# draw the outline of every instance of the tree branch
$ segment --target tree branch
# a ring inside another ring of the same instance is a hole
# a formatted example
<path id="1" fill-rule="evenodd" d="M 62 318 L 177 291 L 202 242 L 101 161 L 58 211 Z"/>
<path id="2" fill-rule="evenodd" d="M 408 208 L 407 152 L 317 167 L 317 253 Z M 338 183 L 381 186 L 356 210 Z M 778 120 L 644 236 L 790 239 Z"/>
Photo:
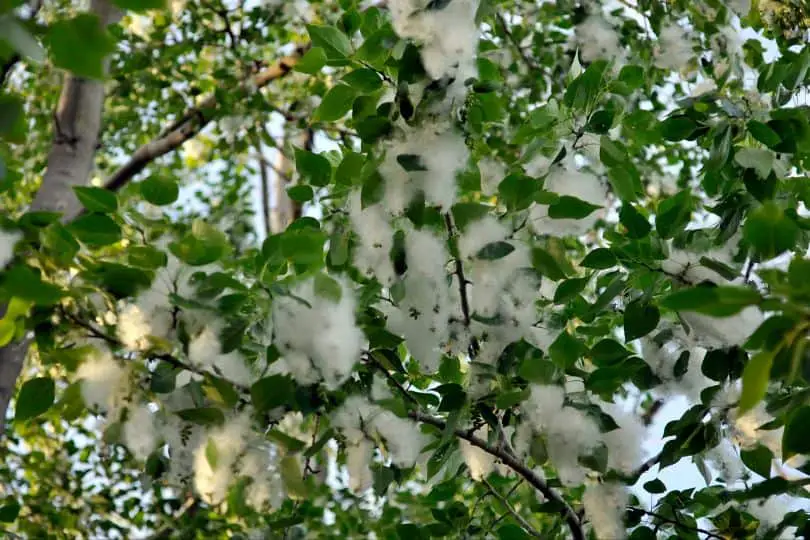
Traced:
<path id="1" fill-rule="evenodd" d="M 506 498 L 502 495 L 484 478 L 480 480 L 486 486 L 490 493 L 498 499 L 512 516 L 528 534 L 534 537 L 540 538 L 544 537 L 522 517 L 511 505 Z"/>
<path id="2" fill-rule="evenodd" d="M 660 514 L 637 507 L 629 506 L 626 508 L 629 510 L 643 513 L 660 521 L 674 525 L 678 528 L 703 534 L 708 538 L 713 538 L 719 540 L 725 540 L 725 537 L 719 535 L 701 528 L 688 526 L 678 521 L 666 517 Z"/>
<path id="3" fill-rule="evenodd" d="M 549 500 L 560 506 L 560 514 L 565 520 L 575 540 L 584 540 L 585 536 L 579 519 L 575 512 L 562 497 L 547 485 L 545 481 L 505 449 L 493 447 L 486 441 L 462 429 L 456 429 L 452 432 L 458 437 L 467 441 L 471 444 L 498 458 L 505 464 L 526 480 Z M 446 421 L 418 411 L 409 411 L 408 416 L 420 422 L 432 425 L 442 430 L 446 429 Z"/>
<path id="4" fill-rule="evenodd" d="M 112 174 L 105 183 L 105 187 L 113 191 L 119 190 L 156 159 L 180 147 L 183 143 L 197 135 L 218 113 L 218 104 L 216 94 L 211 94 L 197 106 L 190 109 L 180 118 L 167 128 L 155 139 L 137 149 L 133 154 L 129 161 Z M 239 90 L 243 95 L 247 95 L 254 90 L 265 87 L 270 83 L 287 75 L 305 52 L 306 48 L 301 48 L 293 55 L 282 58 L 273 65 L 260 72 L 241 85 Z"/>

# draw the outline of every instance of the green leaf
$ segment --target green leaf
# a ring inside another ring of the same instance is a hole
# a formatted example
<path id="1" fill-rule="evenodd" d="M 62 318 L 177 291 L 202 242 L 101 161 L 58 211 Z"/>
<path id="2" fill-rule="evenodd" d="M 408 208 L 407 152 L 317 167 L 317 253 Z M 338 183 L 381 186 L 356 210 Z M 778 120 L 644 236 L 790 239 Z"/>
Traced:
<path id="1" fill-rule="evenodd" d="M 349 73 L 342 78 L 342 82 L 353 88 L 360 93 L 369 94 L 374 92 L 382 88 L 382 79 L 376 70 L 368 68 L 360 68 Z"/>
<path id="2" fill-rule="evenodd" d="M 337 84 L 331 88 L 323 98 L 320 104 L 313 114 L 316 121 L 329 122 L 337 121 L 348 113 L 352 109 L 352 105 L 356 95 L 356 90 L 345 84 Z"/>
<path id="3" fill-rule="evenodd" d="M 731 379 L 736 379 L 741 376 L 747 357 L 745 351 L 737 347 L 733 347 L 728 349 L 714 349 L 707 352 L 701 365 L 701 370 L 704 375 L 710 379 L 718 382 L 722 382 Z"/>
<path id="4" fill-rule="evenodd" d="M 13 502 L 8 502 L 2 506 L 0 506 L 0 522 L 5 523 L 10 523 L 14 522 L 17 518 L 22 507 L 15 501 L 11 501 Z"/>
<path id="5" fill-rule="evenodd" d="M 624 326 L 625 340 L 629 342 L 648 334 L 656 328 L 660 319 L 660 313 L 656 306 L 641 300 L 634 300 L 626 306 L 624 314 Z"/>
<path id="6" fill-rule="evenodd" d="M 750 213 L 743 228 L 744 239 L 749 242 L 759 256 L 764 259 L 769 259 L 777 256 L 786 251 L 793 249 L 798 239 L 799 233 L 799 228 L 795 221 L 786 216 L 781 207 L 773 201 L 768 201 Z"/>
<path id="7" fill-rule="evenodd" d="M 504 257 L 513 252 L 515 248 L 511 243 L 503 241 L 496 241 L 488 244 L 481 248 L 476 255 L 476 258 L 486 260 L 496 260 Z"/>
<path id="8" fill-rule="evenodd" d="M 536 180 L 530 177 L 520 174 L 509 174 L 498 184 L 498 197 L 499 201 L 506 205 L 507 209 L 511 211 L 518 211 L 526 209 L 532 204 L 535 194 L 538 190 L 538 184 Z"/>
<path id="9" fill-rule="evenodd" d="M 680 141 L 689 138 L 699 127 L 689 116 L 683 115 L 675 115 L 666 119 L 660 126 L 661 134 L 665 140 L 672 141 Z"/>
<path id="10" fill-rule="evenodd" d="M 499 527 L 497 531 L 498 540 L 524 540 L 532 537 L 520 527 L 514 524 L 507 524 Z"/>
<path id="11" fill-rule="evenodd" d="M 555 291 L 554 300 L 553 300 L 555 304 L 560 304 L 566 302 L 583 291 L 590 278 L 586 277 L 584 278 L 575 278 L 566 280 L 561 282 Z"/>
<path id="12" fill-rule="evenodd" d="M 627 237 L 635 239 L 639 239 L 648 235 L 652 228 L 647 218 L 643 215 L 630 203 L 624 203 L 621 208 L 619 214 L 620 223 L 627 229 Z"/>
<path id="13" fill-rule="evenodd" d="M 745 366 L 742 377 L 742 391 L 738 407 L 740 416 L 744 414 L 752 409 L 765 397 L 769 381 L 771 368 L 773 363 L 773 353 L 765 351 L 753 356 Z"/>
<path id="14" fill-rule="evenodd" d="M 606 248 L 597 248 L 589 253 L 582 261 L 580 265 L 586 268 L 601 269 L 607 269 L 616 266 L 617 260 L 615 256 L 611 250 Z"/>
<path id="15" fill-rule="evenodd" d="M 770 449 L 761 444 L 750 450 L 740 450 L 740 458 L 747 467 L 764 478 L 770 477 L 772 461 L 774 457 Z"/>
<path id="16" fill-rule="evenodd" d="M 1 275 L 0 285 L 8 297 L 15 297 L 22 300 L 27 300 L 37 305 L 48 306 L 55 304 L 67 293 L 53 283 L 43 282 L 40 275 L 27 266 L 16 265 Z"/>
<path id="17" fill-rule="evenodd" d="M 462 231 L 466 228 L 467 225 L 481 219 L 483 217 L 488 214 L 492 207 L 478 203 L 457 203 L 452 208 L 452 212 L 453 220 L 457 228 Z"/>
<path id="18" fill-rule="evenodd" d="M 296 64 L 293 69 L 296 71 L 311 74 L 316 74 L 326 65 L 327 59 L 325 51 L 322 47 L 311 47 Z"/>
<path id="19" fill-rule="evenodd" d="M 679 290 L 665 297 L 661 301 L 662 306 L 674 311 L 692 311 L 718 317 L 726 317 L 738 313 L 746 307 L 759 304 L 762 300 L 761 296 L 756 290 L 746 287 L 723 286 L 719 287 L 701 285 L 696 287 Z"/>
<path id="20" fill-rule="evenodd" d="M 623 201 L 627 202 L 636 200 L 643 192 L 643 188 L 640 177 L 632 170 L 622 166 L 614 166 L 608 172 L 608 178 L 614 191 L 619 197 Z"/>
<path id="21" fill-rule="evenodd" d="M 56 66 L 72 72 L 77 75 L 93 79 L 100 79 L 104 77 L 103 66 L 103 58 L 115 51 L 115 42 L 113 38 L 101 24 L 99 19 L 95 14 L 83 13 L 71 18 L 60 18 L 50 25 L 46 39 L 51 56 Z"/>
<path id="22" fill-rule="evenodd" d="M 224 413 L 221 409 L 214 407 L 201 407 L 197 408 L 193 408 L 177 411 L 177 415 L 184 420 L 200 425 L 210 426 L 215 425 L 220 425 L 224 423 L 225 419 Z"/>
<path id="23" fill-rule="evenodd" d="M 29 31 L 16 17 L 10 16 L 0 16 L 0 34 L 8 45 L 22 55 L 27 57 L 35 63 L 42 63 L 45 59 L 45 51 L 34 36 Z M 23 3 L 16 0 L 13 4 L 21 5 Z M 0 13 L 5 11 L 1 6 Z M 10 7 L 7 2 L 6 7 Z"/>
<path id="24" fill-rule="evenodd" d="M 179 186 L 175 181 L 169 178 L 158 176 L 151 176 L 139 184 L 141 194 L 145 200 L 152 204 L 159 206 L 163 206 L 171 204 L 175 202 L 179 195 Z"/>
<path id="25" fill-rule="evenodd" d="M 223 258 L 230 251 L 230 244 L 225 234 L 202 220 L 195 220 L 190 233 L 182 237 L 178 242 L 174 242 L 169 245 L 169 250 L 181 260 L 192 266 L 201 266 L 213 263 Z"/>
<path id="26" fill-rule="evenodd" d="M 106 213 L 115 212 L 118 208 L 118 201 L 116 196 L 113 192 L 103 188 L 91 187 L 74 186 L 73 189 L 84 208 L 91 212 L 99 212 Z"/>
<path id="27" fill-rule="evenodd" d="M 264 412 L 289 404 L 293 401 L 295 384 L 289 377 L 282 375 L 272 375 L 263 378 L 252 385 L 250 391 L 252 404 L 257 411 Z"/>
<path id="28" fill-rule="evenodd" d="M 810 455 L 810 437 L 807 436 L 807 430 L 810 425 L 810 406 L 804 405 L 791 413 L 783 434 L 782 443 L 782 459 L 787 460 L 791 457 L 798 454 Z"/>
<path id="29" fill-rule="evenodd" d="M 567 369 L 575 365 L 578 360 L 587 352 L 587 347 L 578 339 L 570 335 L 567 331 L 562 331 L 551 345 L 548 352 L 553 362 L 561 368 Z"/>
<path id="30" fill-rule="evenodd" d="M 747 124 L 747 129 L 755 139 L 764 144 L 769 148 L 777 146 L 782 142 L 781 137 L 772 129 L 767 125 L 761 122 L 754 120 L 750 120 Z"/>
<path id="31" fill-rule="evenodd" d="M 103 214 L 90 214 L 79 217 L 70 224 L 69 231 L 81 242 L 92 247 L 100 247 L 109 245 L 121 241 L 122 233 L 120 226 L 112 219 L 108 216 Z"/>
<path id="32" fill-rule="evenodd" d="M 582 200 L 572 196 L 561 195 L 555 203 L 549 205 L 548 212 L 549 217 L 555 219 L 583 219 L 601 207 Z"/>
<path id="33" fill-rule="evenodd" d="M 663 238 L 670 238 L 687 225 L 691 217 L 692 203 L 688 191 L 682 191 L 677 194 L 668 198 L 661 202 L 657 210 L 656 223 L 656 229 Z"/>
<path id="34" fill-rule="evenodd" d="M 331 180 L 332 174 L 331 164 L 324 156 L 310 152 L 304 149 L 296 148 L 295 153 L 296 168 L 302 179 L 317 187 L 323 187 L 328 185 Z"/>
<path id="35" fill-rule="evenodd" d="M 48 377 L 40 377 L 26 381 L 21 388 L 16 400 L 15 409 L 15 421 L 21 422 L 38 416 L 44 413 L 53 405 L 55 396 L 55 385 L 53 380 Z"/>
<path id="36" fill-rule="evenodd" d="M 541 248 L 537 247 L 532 250 L 532 265 L 540 274 L 549 279 L 555 281 L 566 278 L 566 274 L 560 266 L 556 259 L 547 251 Z"/>
<path id="37" fill-rule="evenodd" d="M 205 451 L 205 455 L 206 459 L 209 464 L 211 469 L 214 470 L 217 468 L 218 456 L 218 451 L 214 439 L 209 439 L 206 446 Z"/>
<path id="38" fill-rule="evenodd" d="M 308 202 L 314 198 L 314 191 L 310 185 L 295 185 L 287 188 L 287 193 L 291 200 L 301 203 Z"/>
<path id="39" fill-rule="evenodd" d="M 136 12 L 145 12 L 151 10 L 157 10 L 166 8 L 166 4 L 165 0 L 113 0 L 113 3 L 125 10 L 128 10 Z"/>
<path id="40" fill-rule="evenodd" d="M 326 238 L 325 234 L 319 230 L 309 230 L 305 229 L 297 230 L 292 230 L 288 229 L 282 236 L 281 247 L 284 257 L 296 264 L 308 266 L 319 264 L 323 262 L 324 254 L 324 245 Z"/>
<path id="41" fill-rule="evenodd" d="M 0 94 L 0 139 L 4 139 L 10 142 L 20 144 L 24 142 L 26 138 L 26 125 L 23 101 L 16 96 L 5 94 Z"/>
<path id="42" fill-rule="evenodd" d="M 335 27 L 331 26 L 309 24 L 307 28 L 312 44 L 316 47 L 321 47 L 324 51 L 328 59 L 344 59 L 348 57 L 352 54 L 352 46 L 347 36 Z"/>
<path id="43" fill-rule="evenodd" d="M 133 246 L 128 249 L 127 255 L 129 264 L 138 267 L 148 269 L 155 269 L 167 266 L 168 260 L 166 253 L 151 246 Z"/>
<path id="44" fill-rule="evenodd" d="M 314 277 L 314 292 L 319 296 L 335 303 L 339 302 L 342 296 L 342 289 L 339 282 L 333 278 L 323 273 L 317 273 Z"/>
<path id="45" fill-rule="evenodd" d="M 302 475 L 298 460 L 295 455 L 287 455 L 281 459 L 279 468 L 282 479 L 288 495 L 294 499 L 301 499 L 306 498 L 308 491 L 307 486 Z"/>
<path id="46" fill-rule="evenodd" d="M 665 493 L 667 490 L 666 485 L 659 479 L 654 479 L 644 483 L 643 488 L 648 492 L 654 494 L 658 494 Z"/>

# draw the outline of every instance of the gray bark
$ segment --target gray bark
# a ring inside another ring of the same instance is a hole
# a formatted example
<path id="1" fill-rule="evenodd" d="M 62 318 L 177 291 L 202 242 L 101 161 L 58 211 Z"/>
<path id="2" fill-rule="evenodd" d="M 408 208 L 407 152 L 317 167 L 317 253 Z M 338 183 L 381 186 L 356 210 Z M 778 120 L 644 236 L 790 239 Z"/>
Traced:
<path id="1" fill-rule="evenodd" d="M 291 200 L 286 191 L 295 169 L 293 162 L 286 158 L 284 154 L 278 152 L 274 169 L 276 173 L 272 181 L 273 202 L 270 212 L 270 232 L 274 234 L 282 232 L 296 219 L 302 215 L 302 208 L 300 204 Z M 298 137 L 297 146 L 310 151 L 313 143 L 313 131 L 306 128 Z"/>
<path id="2" fill-rule="evenodd" d="M 67 222 L 77 215 L 81 207 L 71 188 L 86 184 L 93 167 L 95 151 L 98 144 L 104 100 L 104 82 L 86 79 L 66 73 L 54 120 L 54 139 L 48 156 L 47 167 L 40 187 L 31 205 L 31 210 L 62 212 L 62 221 Z M 30 335 L 19 341 L 0 348 L 0 418 L 6 419 L 7 409 L 32 339 Z M 101 23 L 107 25 L 117 21 L 121 12 L 106 0 L 92 0 L 90 11 L 98 16 Z"/>

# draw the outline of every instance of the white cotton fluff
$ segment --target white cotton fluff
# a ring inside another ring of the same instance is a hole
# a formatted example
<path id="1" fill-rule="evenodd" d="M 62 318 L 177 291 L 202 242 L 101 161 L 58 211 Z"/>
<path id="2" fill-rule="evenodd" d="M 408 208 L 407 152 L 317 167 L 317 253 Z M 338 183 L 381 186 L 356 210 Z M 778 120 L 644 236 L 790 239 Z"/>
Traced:
<path id="1" fill-rule="evenodd" d="M 392 460 L 397 466 L 405 468 L 414 466 L 428 440 L 416 423 L 408 419 L 399 417 L 389 411 L 371 403 L 365 398 L 355 395 L 349 397 L 340 408 L 333 413 L 332 420 L 334 426 L 339 429 L 346 439 L 348 444 L 356 444 L 375 433 L 381 437 Z"/>
<path id="2" fill-rule="evenodd" d="M 681 315 L 692 331 L 691 336 L 697 343 L 709 348 L 740 346 L 745 343 L 764 320 L 764 314 L 756 306 L 750 306 L 745 308 L 739 313 L 729 317 L 714 317 L 692 312 L 682 312 Z"/>
<path id="3" fill-rule="evenodd" d="M 627 529 L 624 523 L 625 508 L 629 498 L 625 487 L 614 482 L 600 484 L 594 483 L 587 484 L 583 496 L 583 502 L 586 518 L 592 525 L 596 538 L 600 540 L 619 540 L 627 537 Z"/>
<path id="4" fill-rule="evenodd" d="M 228 488 L 235 476 L 234 466 L 247 445 L 247 438 L 250 432 L 250 421 L 248 415 L 241 415 L 230 419 L 220 427 L 211 430 L 194 452 L 194 484 L 197 491 L 203 500 L 209 504 L 216 505 L 223 501 L 227 494 Z M 213 462 L 209 457 L 214 457 Z"/>
<path id="5" fill-rule="evenodd" d="M 386 381 L 382 376 L 375 374 L 373 377 L 371 391 L 371 399 L 374 401 L 379 401 L 392 398 L 393 396 Z"/>
<path id="6" fill-rule="evenodd" d="M 421 44 L 421 56 L 426 71 L 431 78 L 438 79 L 448 76 L 464 79 L 475 75 L 474 58 L 478 41 L 478 29 L 475 18 L 479 0 L 454 0 L 441 9 L 425 9 L 427 3 L 423 0 L 392 0 L 389 4 L 394 29 L 400 37 L 413 39 Z"/>
<path id="7" fill-rule="evenodd" d="M 340 301 L 319 296 L 315 293 L 314 278 L 310 278 L 292 287 L 291 296 L 279 296 L 274 299 L 272 312 L 276 346 L 287 359 L 288 368 L 291 353 L 300 359 L 303 354 L 329 389 L 336 389 L 349 377 L 355 364 L 359 360 L 364 340 L 362 332 L 357 325 L 354 314 L 356 305 L 353 291 L 343 281 L 339 281 L 341 293 Z M 305 369 L 305 364 L 299 367 Z"/>
<path id="8" fill-rule="evenodd" d="M 275 461 L 274 457 L 277 457 L 277 452 L 260 444 L 255 444 L 248 447 L 238 461 L 237 470 L 239 476 L 250 479 L 245 489 L 245 499 L 248 505 L 257 510 L 263 509 L 267 507 L 276 508 L 280 507 L 285 499 L 284 483 Z"/>
<path id="9" fill-rule="evenodd" d="M 639 416 L 615 404 L 609 403 L 603 403 L 601 408 L 613 418 L 619 427 L 602 435 L 603 440 L 608 450 L 608 468 L 628 475 L 637 470 L 644 460 L 644 447 L 649 435 L 648 430 Z"/>
<path id="10" fill-rule="evenodd" d="M 254 381 L 254 377 L 249 367 L 242 356 L 237 351 L 232 351 L 226 354 L 222 354 L 222 347 L 219 336 L 221 324 L 215 323 L 207 326 L 190 340 L 188 348 L 188 356 L 191 364 L 219 376 L 232 383 L 243 386 L 248 386 Z"/>
<path id="11" fill-rule="evenodd" d="M 725 246 L 702 252 L 686 251 L 669 246 L 669 257 L 661 262 L 661 268 L 663 272 L 693 286 L 706 281 L 716 284 L 728 283 L 727 279 L 703 263 L 702 259 L 704 258 L 718 262 L 727 266 L 733 266 L 733 257 L 737 250 L 737 241 L 733 238 Z"/>
<path id="12" fill-rule="evenodd" d="M 562 196 L 571 196 L 597 206 L 604 206 L 606 202 L 606 189 L 595 175 L 577 170 L 572 158 L 553 166 L 545 180 L 544 189 Z M 575 219 L 571 218 L 557 219 L 548 216 L 548 205 L 533 204 L 530 211 L 530 225 L 535 234 L 559 236 L 580 236 L 592 230 L 602 213 L 598 209 L 582 219 Z"/>
<path id="13" fill-rule="evenodd" d="M 131 304 L 127 304 L 119 311 L 117 334 L 120 341 L 127 347 L 133 350 L 144 350 L 150 347 L 149 336 L 164 339 L 170 338 L 174 330 L 175 308 L 170 302 L 169 296 L 174 293 L 184 298 L 193 298 L 194 289 L 189 280 L 193 272 L 205 271 L 211 267 L 188 268 L 175 257 L 169 253 L 166 267 L 159 271 L 149 288 L 140 293 Z"/>
<path id="14" fill-rule="evenodd" d="M 349 196 L 349 215 L 352 227 L 359 241 L 354 252 L 354 265 L 367 277 L 375 276 L 384 287 L 389 287 L 394 283 L 396 276 L 390 256 L 393 245 L 394 231 L 386 217 L 383 207 L 379 205 L 372 205 L 362 209 L 361 194 L 359 189 Z"/>
<path id="15" fill-rule="evenodd" d="M 617 30 L 600 15 L 589 15 L 575 29 L 575 38 L 576 44 L 579 49 L 579 57 L 585 62 L 589 63 L 600 59 L 613 60 L 621 59 L 625 56 L 621 46 Z"/>
<path id="16" fill-rule="evenodd" d="M 784 427 L 772 430 L 765 430 L 759 428 L 775 419 L 766 411 L 764 403 L 760 403 L 752 409 L 741 416 L 738 408 L 732 408 L 728 414 L 728 419 L 731 430 L 731 439 L 743 449 L 748 450 L 756 448 L 760 444 L 770 449 L 774 455 L 778 457 L 782 455 L 782 439 Z"/>
<path id="17" fill-rule="evenodd" d="M 495 464 L 495 457 L 491 454 L 461 438 L 459 445 L 461 453 L 473 479 L 479 481 L 487 477 L 493 471 Z M 474 435 L 486 441 L 489 433 L 489 426 L 485 425 L 475 430 Z"/>
<path id="18" fill-rule="evenodd" d="M 563 485 L 569 486 L 581 484 L 585 478 L 585 473 L 577 458 L 588 454 L 598 445 L 601 439 L 598 425 L 583 412 L 572 407 L 564 406 L 564 390 L 559 386 L 532 385 L 529 399 L 523 402 L 523 419 L 530 424 L 533 431 L 545 434 L 549 458 L 554 466 Z"/>
<path id="19" fill-rule="evenodd" d="M 21 238 L 21 234 L 17 232 L 10 232 L 0 229 L 0 270 L 2 270 L 12 261 L 14 254 L 14 248 Z"/>
<path id="20" fill-rule="evenodd" d="M 349 479 L 349 487 L 355 493 L 362 493 L 369 489 L 373 483 L 373 476 L 370 466 L 372 459 L 374 447 L 370 440 L 364 439 L 355 444 L 346 446 L 346 467 L 348 471 Z"/>
<path id="21" fill-rule="evenodd" d="M 754 516 L 759 522 L 759 526 L 757 530 L 757 536 L 761 537 L 770 530 L 779 526 L 787 514 L 799 508 L 794 499 L 786 495 L 776 495 L 763 500 L 761 499 L 751 501 L 745 505 L 745 511 Z M 777 538 L 786 540 L 796 538 L 796 527 L 790 527 L 781 532 Z"/>
<path id="22" fill-rule="evenodd" d="M 95 348 L 79 366 L 76 375 L 81 382 L 81 388 L 82 396 L 88 408 L 95 409 L 115 417 L 130 393 L 130 370 L 115 359 L 108 349 Z"/>
<path id="23" fill-rule="evenodd" d="M 487 196 L 492 196 L 496 194 L 500 183 L 506 175 L 506 169 L 503 164 L 491 158 L 484 158 L 479 161 L 478 166 L 480 176 L 481 192 Z"/>
<path id="24" fill-rule="evenodd" d="M 123 428 L 123 442 L 136 459 L 141 460 L 146 460 L 153 450 L 157 447 L 158 435 L 154 421 L 154 415 L 146 404 L 141 404 L 129 409 L 127 420 Z"/>
<path id="25" fill-rule="evenodd" d="M 727 439 L 723 439 L 719 444 L 706 453 L 706 458 L 712 467 L 723 481 L 728 484 L 733 484 L 747 475 L 747 471 L 733 443 Z"/>
<path id="26" fill-rule="evenodd" d="M 740 17 L 746 17 L 750 11 L 751 7 L 751 0 L 728 0 L 727 3 L 729 8 Z"/>
<path id="27" fill-rule="evenodd" d="M 682 27 L 675 23 L 671 23 L 662 27 L 659 36 L 658 44 L 655 48 L 655 65 L 661 69 L 672 70 L 681 70 L 689 61 L 694 56 L 692 40 L 690 34 Z"/>
<path id="28" fill-rule="evenodd" d="M 459 318 L 457 304 L 452 302 L 451 285 L 447 278 L 446 264 L 449 258 L 444 242 L 431 232 L 424 230 L 409 230 L 405 236 L 405 251 L 408 268 L 404 278 L 405 295 L 397 307 L 384 306 L 383 311 L 387 316 L 389 328 L 404 335 L 410 353 L 418 361 L 425 371 L 432 372 L 438 369 L 443 347 L 449 340 L 449 321 L 452 317 Z"/>
<path id="29" fill-rule="evenodd" d="M 462 136 L 447 122 L 434 123 L 426 123 L 405 133 L 389 142 L 386 148 L 385 158 L 378 169 L 385 181 L 382 205 L 391 215 L 401 215 L 419 191 L 423 192 L 427 203 L 449 209 L 456 200 L 457 190 L 456 178 L 457 172 L 466 166 L 469 152 Z M 403 159 L 406 166 L 414 170 L 407 171 L 403 166 Z"/>
<path id="30" fill-rule="evenodd" d="M 672 338 L 662 343 L 657 343 L 652 339 L 648 337 L 641 339 L 641 345 L 642 357 L 656 375 L 662 380 L 663 384 L 656 388 L 656 393 L 663 396 L 672 395 L 678 395 L 686 397 L 690 402 L 699 402 L 701 391 L 715 383 L 702 374 L 701 365 L 707 351 L 701 347 L 697 347 L 680 329 L 675 327 Z M 689 356 L 686 373 L 677 378 L 674 373 L 674 369 L 681 355 L 688 352 Z"/>

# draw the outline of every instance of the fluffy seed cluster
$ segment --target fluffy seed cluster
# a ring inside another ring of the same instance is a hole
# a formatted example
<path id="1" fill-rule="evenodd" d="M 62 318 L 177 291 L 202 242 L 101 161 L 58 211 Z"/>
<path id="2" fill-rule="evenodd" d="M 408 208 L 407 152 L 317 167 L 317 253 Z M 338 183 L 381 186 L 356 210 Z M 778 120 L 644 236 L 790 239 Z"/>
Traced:
<path id="1" fill-rule="evenodd" d="M 473 61 L 478 41 L 478 28 L 475 22 L 475 16 L 479 0 L 458 0 L 442 3 L 442 7 L 428 8 L 429 3 L 425 0 L 394 0 L 389 3 L 394 29 L 400 37 L 413 39 L 421 45 L 420 51 L 423 63 L 428 74 L 434 80 L 449 76 L 462 81 L 476 74 Z"/>
<path id="2" fill-rule="evenodd" d="M 461 135 L 447 122 L 426 122 L 389 141 L 385 147 L 385 159 L 377 169 L 385 181 L 382 205 L 390 215 L 401 216 L 419 192 L 423 194 L 427 203 L 449 209 L 456 200 L 457 191 L 456 178 L 457 172 L 465 167 L 469 155 L 469 151 Z"/>
<path id="3" fill-rule="evenodd" d="M 243 386 L 249 386 L 256 378 L 242 356 L 236 350 L 223 354 L 222 345 L 220 339 L 221 323 L 215 322 L 205 327 L 189 341 L 188 355 L 190 363 L 202 369 L 213 373 L 233 383 Z"/>
<path id="4" fill-rule="evenodd" d="M 626 537 L 626 528 L 623 521 L 626 506 L 629 497 L 623 485 L 613 482 L 607 483 L 588 483 L 583 496 L 583 503 L 586 516 L 593 528 L 596 538 L 600 540 L 618 540 Z"/>
<path id="5" fill-rule="evenodd" d="M 657 45 L 655 48 L 655 65 L 660 68 L 670 70 L 679 70 L 688 63 L 694 55 L 692 42 L 689 33 L 683 28 L 675 23 L 670 23 L 662 27 Z"/>
<path id="6" fill-rule="evenodd" d="M 369 456 L 370 451 L 365 441 L 381 439 L 387 452 L 393 463 L 402 468 L 414 467 L 429 439 L 419 429 L 418 425 L 409 419 L 402 418 L 358 395 L 352 395 L 332 415 L 332 425 L 341 432 L 346 442 L 347 456 L 352 485 L 359 488 L 365 486 L 371 473 L 368 468 L 372 460 L 367 459 L 363 468 L 360 456 Z"/>
<path id="7" fill-rule="evenodd" d="M 522 417 L 523 425 L 529 427 L 532 434 L 541 434 L 545 436 L 549 459 L 554 466 L 561 482 L 568 486 L 579 485 L 585 480 L 585 472 L 579 462 L 579 457 L 586 456 L 595 449 L 601 439 L 599 429 L 595 422 L 580 410 L 564 404 L 565 393 L 561 387 L 545 385 L 532 385 L 529 399 L 522 404 L 523 413 Z M 527 444 L 515 445 L 527 449 Z"/>
<path id="8" fill-rule="evenodd" d="M 402 281 L 405 291 L 404 297 L 397 307 L 383 306 L 383 312 L 387 315 L 389 327 L 404 336 L 411 355 L 418 360 L 425 371 L 432 372 L 438 369 L 443 347 L 449 340 L 449 320 L 456 316 L 458 303 L 452 292 L 446 269 L 446 264 L 449 258 L 444 242 L 431 232 L 424 230 L 410 230 L 405 237 L 405 255 L 408 262 L 408 267 Z"/>
<path id="9" fill-rule="evenodd" d="M 581 60 L 589 63 L 601 59 L 617 59 L 625 57 L 619 40 L 619 36 L 615 28 L 600 14 L 593 14 L 584 19 L 575 29 L 575 40 Z"/>
<path id="10" fill-rule="evenodd" d="M 696 345 L 682 329 L 673 325 L 663 325 L 662 330 L 653 337 L 646 337 L 641 339 L 641 345 L 642 357 L 656 375 L 662 380 L 663 384 L 656 388 L 657 394 L 665 396 L 684 396 L 691 402 L 699 402 L 701 391 L 715 383 L 703 375 L 701 369 L 702 362 L 708 350 Z"/>
<path id="11" fill-rule="evenodd" d="M 88 408 L 107 414 L 108 418 L 117 419 L 130 396 L 131 390 L 131 372 L 126 365 L 116 360 L 108 349 L 100 347 L 93 347 L 77 370 L 76 376 L 80 381 L 82 396 Z"/>
<path id="12" fill-rule="evenodd" d="M 356 267 L 368 277 L 375 277 L 385 286 L 390 287 L 395 282 L 396 276 L 390 256 L 393 245 L 394 231 L 382 206 L 377 204 L 362 208 L 361 193 L 358 189 L 349 197 L 349 214 L 352 227 L 359 241 L 354 251 L 354 262 Z"/>
<path id="13" fill-rule="evenodd" d="M 274 369 L 285 370 L 302 385 L 310 384 L 322 380 L 328 388 L 335 389 L 348 379 L 355 364 L 360 358 L 364 337 L 355 320 L 355 302 L 353 291 L 342 281 L 336 281 L 340 289 L 340 298 L 322 296 L 317 292 L 314 278 L 310 278 L 292 287 L 289 295 L 275 298 L 272 311 L 276 347 L 284 356 L 283 360 L 273 364 Z"/>
<path id="14" fill-rule="evenodd" d="M 606 199 L 606 189 L 595 175 L 577 169 L 572 156 L 552 166 L 544 182 L 544 190 L 563 196 L 574 197 L 596 206 L 604 206 Z M 531 209 L 530 216 L 530 225 L 535 233 L 541 235 L 566 236 L 579 236 L 593 229 L 601 214 L 598 209 L 581 219 L 566 218 L 556 219 L 549 216 L 549 205 L 534 204 Z"/>

